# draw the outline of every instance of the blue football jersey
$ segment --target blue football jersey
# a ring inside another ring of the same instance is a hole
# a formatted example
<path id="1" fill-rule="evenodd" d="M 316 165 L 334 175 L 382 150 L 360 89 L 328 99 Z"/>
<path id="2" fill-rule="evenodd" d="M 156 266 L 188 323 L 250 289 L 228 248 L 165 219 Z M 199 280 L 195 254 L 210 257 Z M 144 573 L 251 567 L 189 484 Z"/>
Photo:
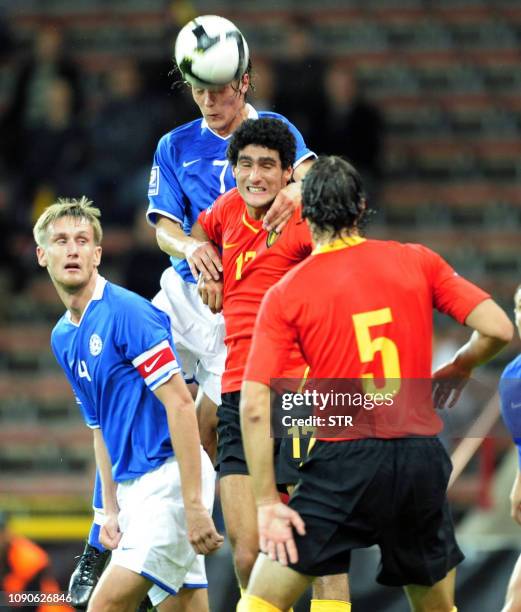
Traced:
<path id="1" fill-rule="evenodd" d="M 209 129 L 205 120 L 200 118 L 177 128 L 162 137 L 155 152 L 148 191 L 149 203 L 147 218 L 151 224 L 156 225 L 158 214 L 181 223 L 185 233 L 189 234 L 200 213 L 205 210 L 221 195 L 236 185 L 226 154 L 230 136 L 222 137 Z M 248 118 L 255 119 L 261 117 L 279 119 L 286 123 L 296 139 L 296 153 L 295 166 L 315 154 L 307 148 L 299 131 L 284 116 L 271 112 L 257 112 L 248 104 Z M 172 264 L 185 281 L 195 282 L 192 274 L 186 261 L 171 257 Z"/>
<path id="2" fill-rule="evenodd" d="M 518 450 L 519 464 L 521 468 L 521 354 L 507 365 L 502 374 L 499 385 L 499 389 L 501 404 L 501 411 L 504 422 L 510 432 Z"/>
<path id="3" fill-rule="evenodd" d="M 100 428 L 112 462 L 114 481 L 119 482 L 135 478 L 158 467 L 173 454 L 165 408 L 152 391 L 180 370 L 173 349 L 169 317 L 146 300 L 136 294 L 98 277 L 94 294 L 78 324 L 72 322 L 68 311 L 59 321 L 52 332 L 51 345 L 57 360 L 63 369 L 73 389 L 87 425 L 92 428 Z"/>

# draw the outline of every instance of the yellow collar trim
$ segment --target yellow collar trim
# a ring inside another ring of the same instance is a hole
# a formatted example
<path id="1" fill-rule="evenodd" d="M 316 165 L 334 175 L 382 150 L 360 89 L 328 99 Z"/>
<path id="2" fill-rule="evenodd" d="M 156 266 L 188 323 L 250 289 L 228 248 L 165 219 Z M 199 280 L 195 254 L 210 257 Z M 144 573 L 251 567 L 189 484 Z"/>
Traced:
<path id="1" fill-rule="evenodd" d="M 247 227 L 251 230 L 256 234 L 258 234 L 261 230 L 258 228 L 256 228 L 249 223 L 246 218 L 246 212 L 243 212 L 242 221 L 246 227 Z"/>
<path id="2" fill-rule="evenodd" d="M 349 236 L 351 237 L 340 238 L 330 243 L 322 245 L 317 247 L 313 250 L 312 255 L 327 253 L 355 246 L 362 243 L 366 241 L 366 239 L 359 236 Z"/>

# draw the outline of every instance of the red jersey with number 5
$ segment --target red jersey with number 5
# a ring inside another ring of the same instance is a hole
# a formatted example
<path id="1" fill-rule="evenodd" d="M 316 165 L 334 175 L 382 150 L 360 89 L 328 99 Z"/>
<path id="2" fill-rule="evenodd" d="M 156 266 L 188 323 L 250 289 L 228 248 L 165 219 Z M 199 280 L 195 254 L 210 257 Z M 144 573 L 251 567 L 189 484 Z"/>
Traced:
<path id="1" fill-rule="evenodd" d="M 286 357 L 296 342 L 312 372 L 317 385 L 324 392 L 322 404 L 332 411 L 339 399 L 334 394 L 336 390 L 376 393 L 384 391 L 387 382 L 393 392 L 408 385 L 407 402 L 398 403 L 394 414 L 390 403 L 381 409 L 360 409 L 360 402 L 343 411 L 353 416 L 353 422 L 341 439 L 368 437 L 401 437 L 409 435 L 433 435 L 441 429 L 441 422 L 426 399 L 422 414 L 410 415 L 410 400 L 419 401 L 418 390 L 428 391 L 429 399 L 432 356 L 433 307 L 462 323 L 478 304 L 489 297 L 484 291 L 461 277 L 438 255 L 424 246 L 351 237 L 315 250 L 312 256 L 297 266 L 270 290 L 263 300 L 257 321 L 244 379 L 270 385 L 274 378 L 282 378 Z M 364 426 L 357 428 L 357 417 Z M 342 407 L 337 403 L 337 412 L 342 413 Z M 351 398 L 343 397 L 344 406 Z M 318 434 L 323 440 L 331 437 Z"/>
<path id="2" fill-rule="evenodd" d="M 269 288 L 284 276 L 287 272 L 311 253 L 312 245 L 310 231 L 299 210 L 295 212 L 280 235 L 263 229 L 261 220 L 254 220 L 248 214 L 245 203 L 235 187 L 216 200 L 214 204 L 200 214 L 198 221 L 209 238 L 222 249 L 223 275 L 224 279 L 223 314 L 225 319 L 227 355 L 225 371 L 222 380 L 222 392 L 230 392 L 240 390 L 256 317 L 263 297 Z M 289 351 L 284 373 L 289 378 L 301 378 L 307 368 L 295 346 Z"/>

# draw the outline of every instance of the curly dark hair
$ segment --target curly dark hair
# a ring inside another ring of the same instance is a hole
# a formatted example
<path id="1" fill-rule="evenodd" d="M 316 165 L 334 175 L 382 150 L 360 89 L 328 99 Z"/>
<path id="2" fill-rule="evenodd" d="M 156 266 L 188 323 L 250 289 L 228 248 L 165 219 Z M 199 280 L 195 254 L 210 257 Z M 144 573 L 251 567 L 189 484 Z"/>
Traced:
<path id="1" fill-rule="evenodd" d="M 350 163 L 338 156 L 320 156 L 315 162 L 303 179 L 302 194 L 302 216 L 307 219 L 321 232 L 331 232 L 335 235 L 339 235 L 342 230 L 348 230 L 355 227 L 359 228 L 366 213 L 365 195 L 361 178 L 358 172 Z"/>
<path id="2" fill-rule="evenodd" d="M 237 165 L 239 153 L 244 148 L 249 145 L 255 145 L 278 151 L 280 158 L 282 168 L 286 169 L 292 166 L 295 160 L 296 150 L 296 141 L 287 124 L 278 119 L 270 118 L 260 118 L 258 119 L 247 119 L 235 130 L 230 140 L 227 151 L 227 158 L 233 166 Z"/>

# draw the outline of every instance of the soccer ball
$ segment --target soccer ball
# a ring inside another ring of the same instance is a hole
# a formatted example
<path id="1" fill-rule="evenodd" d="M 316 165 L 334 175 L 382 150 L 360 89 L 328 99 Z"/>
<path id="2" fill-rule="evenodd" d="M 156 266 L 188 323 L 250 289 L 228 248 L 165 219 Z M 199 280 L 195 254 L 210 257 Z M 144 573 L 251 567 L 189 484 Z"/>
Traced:
<path id="1" fill-rule="evenodd" d="M 249 49 L 244 37 L 232 22 L 222 17 L 213 15 L 206 15 L 195 18 L 182 28 L 177 37 L 175 45 L 175 59 L 183 78 L 193 86 L 204 88 L 222 86 L 240 78 L 246 70 L 249 59 Z"/>

